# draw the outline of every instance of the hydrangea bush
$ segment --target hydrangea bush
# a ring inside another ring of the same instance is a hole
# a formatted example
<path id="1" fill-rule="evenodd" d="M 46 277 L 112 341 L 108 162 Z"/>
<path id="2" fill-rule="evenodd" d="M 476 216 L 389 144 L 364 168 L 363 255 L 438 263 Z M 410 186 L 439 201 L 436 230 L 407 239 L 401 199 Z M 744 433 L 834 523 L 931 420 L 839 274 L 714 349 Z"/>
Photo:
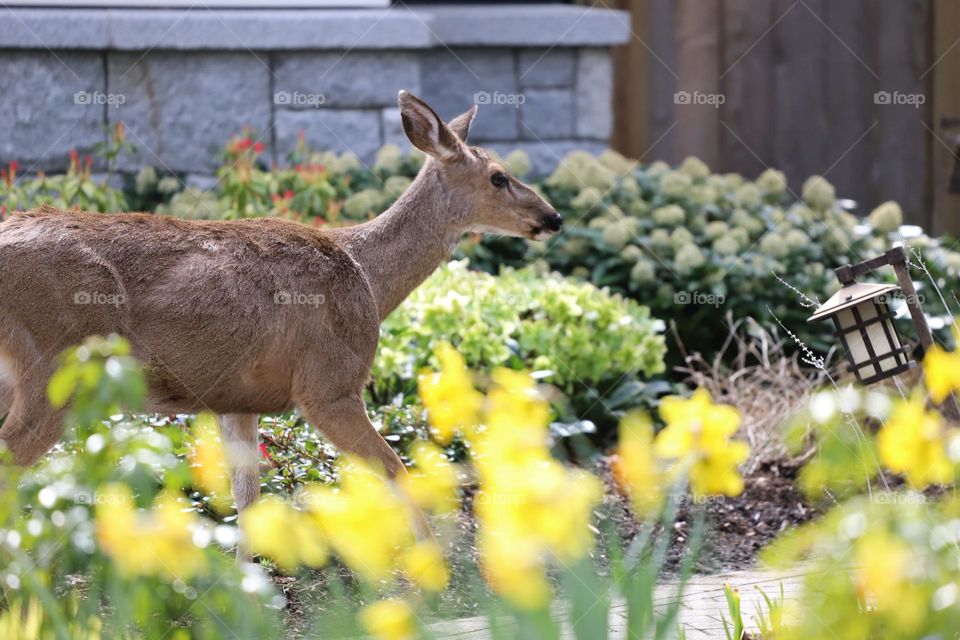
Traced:
<path id="1" fill-rule="evenodd" d="M 413 395 L 417 373 L 425 366 L 436 364 L 431 355 L 441 341 L 454 344 L 472 368 L 484 373 L 496 367 L 536 371 L 537 378 L 558 388 L 569 398 L 570 406 L 560 406 L 561 419 L 589 418 L 600 423 L 609 423 L 615 411 L 637 406 L 665 389 L 663 384 L 642 382 L 664 371 L 665 340 L 662 334 L 663 323 L 651 317 L 648 308 L 590 285 L 533 270 L 504 270 L 499 277 L 467 269 L 466 262 L 453 262 L 442 267 L 422 285 L 383 323 L 381 341 L 374 365 L 372 387 L 375 401 L 386 404 L 396 395 Z"/>
<path id="2" fill-rule="evenodd" d="M 492 238 L 469 252 L 476 266 L 494 272 L 504 263 L 515 266 L 531 260 L 541 260 L 554 269 L 624 293 L 650 306 L 656 316 L 676 323 L 679 334 L 688 347 L 713 352 L 729 333 L 719 321 L 728 310 L 736 317 L 750 316 L 773 323 L 776 316 L 788 329 L 818 348 L 830 345 L 828 324 L 806 326 L 805 319 L 811 312 L 796 294 L 778 280 L 778 276 L 812 299 L 822 302 L 838 288 L 833 268 L 878 255 L 899 241 L 917 249 L 933 281 L 940 286 L 960 275 L 960 255 L 914 228 L 901 235 L 902 213 L 897 203 L 885 202 L 862 221 L 839 206 L 833 186 L 823 177 L 813 176 L 804 183 L 798 198 L 789 190 L 783 173 L 770 168 L 753 181 L 736 174 L 714 175 L 702 161 L 691 157 L 675 168 L 659 161 L 643 167 L 609 150 L 597 157 L 581 151 L 569 154 L 540 188 L 564 216 L 567 231 L 548 244 L 529 244 Z M 916 255 L 914 273 L 931 314 L 942 317 L 947 311 L 933 291 Z"/>

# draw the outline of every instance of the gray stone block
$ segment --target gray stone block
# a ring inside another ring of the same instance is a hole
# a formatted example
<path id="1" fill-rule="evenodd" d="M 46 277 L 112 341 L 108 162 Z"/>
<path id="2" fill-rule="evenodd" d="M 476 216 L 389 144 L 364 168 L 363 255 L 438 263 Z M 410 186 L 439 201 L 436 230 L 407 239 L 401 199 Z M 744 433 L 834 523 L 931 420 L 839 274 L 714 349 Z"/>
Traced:
<path id="1" fill-rule="evenodd" d="M 277 154 L 279 158 L 286 158 L 287 154 L 296 148 L 298 131 L 302 130 L 309 148 L 319 151 L 328 150 L 339 154 L 349 151 L 358 156 L 364 164 L 371 164 L 381 144 L 380 129 L 380 112 L 376 110 L 340 110 L 324 108 L 306 111 L 279 110 L 275 113 Z"/>
<path id="2" fill-rule="evenodd" d="M 93 145 L 104 140 L 105 113 L 107 109 L 102 54 L 87 52 L 3 51 L 0 55 L 0 112 L 4 114 L 0 121 L 0 163 L 19 161 L 21 172 L 67 168 L 69 150 L 76 148 L 81 154 L 90 152 Z"/>
<path id="3" fill-rule="evenodd" d="M 495 150 L 502 158 L 515 150 L 522 150 L 527 153 L 531 163 L 531 172 L 526 178 L 530 180 L 542 178 L 550 174 L 564 157 L 572 151 L 582 150 L 597 155 L 607 148 L 606 144 L 593 141 L 569 140 L 565 141 L 531 142 L 499 142 L 486 145 Z"/>
<path id="4" fill-rule="evenodd" d="M 574 82 L 575 62 L 575 50 L 556 47 L 552 49 L 525 49 L 520 51 L 518 59 L 518 76 L 521 87 L 526 88 L 561 87 L 571 86 Z"/>
<path id="5" fill-rule="evenodd" d="M 274 101 L 285 108 L 346 107 L 396 106 L 398 90 L 404 89 L 416 94 L 421 90 L 418 54 L 395 51 L 372 52 L 348 51 L 344 52 L 302 52 L 276 55 L 275 63 Z"/>
<path id="6" fill-rule="evenodd" d="M 575 134 L 574 96 L 571 89 L 531 89 L 524 92 L 525 100 L 521 107 L 521 124 L 520 137 L 524 139 L 541 140 L 572 138 Z"/>
<path id="7" fill-rule="evenodd" d="M 418 9 L 417 13 L 430 22 L 433 37 L 448 46 L 556 46 L 609 46 L 626 42 L 630 36 L 630 18 L 626 12 L 567 5 L 513 5 L 499 4 L 472 6 L 441 6 Z"/>
<path id="8" fill-rule="evenodd" d="M 454 118 L 475 103 L 479 104 L 479 110 L 471 132 L 471 141 L 515 139 L 518 135 L 519 107 L 522 97 L 518 88 L 514 71 L 515 55 L 508 49 L 463 49 L 451 50 L 443 48 L 422 53 L 421 72 L 422 96 L 446 120 Z"/>
<path id="9" fill-rule="evenodd" d="M 579 137 L 590 138 L 607 141 L 611 135 L 613 124 L 612 99 L 613 95 L 613 72 L 610 52 L 606 49 L 585 49 L 580 51 L 577 72 L 577 100 L 576 104 L 577 118 L 576 130 Z"/>
<path id="10" fill-rule="evenodd" d="M 193 10 L 168 9 L 6 8 L 0 23 L 0 47 L 104 49 L 142 51 L 153 49 L 249 50 L 422 48 L 435 45 L 435 39 L 423 18 L 406 11 L 395 9 L 372 10 L 354 9 L 300 9 L 293 11 L 270 9 L 231 9 L 209 8 L 198 2 Z"/>
<path id="11" fill-rule="evenodd" d="M 125 104 L 108 112 L 111 123 L 122 119 L 127 125 L 130 141 L 139 148 L 137 152 L 123 156 L 123 168 L 135 171 L 141 164 L 150 164 L 174 172 L 213 173 L 218 164 L 217 153 L 230 138 L 249 126 L 267 143 L 270 139 L 270 96 L 269 69 L 250 53 L 216 52 L 207 53 L 151 52 L 142 57 L 134 54 L 110 53 L 108 57 L 109 86 L 111 91 L 125 96 Z"/>
<path id="12" fill-rule="evenodd" d="M 412 145 L 404 132 L 401 119 L 399 108 L 389 108 L 381 110 L 381 119 L 383 139 L 383 144 L 392 144 L 403 150 L 407 150 L 412 149 Z"/>

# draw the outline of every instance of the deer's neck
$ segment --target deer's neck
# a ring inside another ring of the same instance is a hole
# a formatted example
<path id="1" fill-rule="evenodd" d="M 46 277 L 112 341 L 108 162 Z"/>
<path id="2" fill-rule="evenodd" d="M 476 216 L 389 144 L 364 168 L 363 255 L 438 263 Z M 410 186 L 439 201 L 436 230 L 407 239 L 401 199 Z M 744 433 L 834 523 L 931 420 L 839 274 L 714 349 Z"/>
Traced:
<path id="1" fill-rule="evenodd" d="M 391 312 L 444 261 L 449 258 L 462 232 L 456 222 L 461 217 L 440 179 L 435 168 L 428 166 L 421 172 L 408 190 L 386 211 L 373 220 L 348 229 L 346 240 L 351 253 L 365 271 L 377 304 L 381 321 Z"/>

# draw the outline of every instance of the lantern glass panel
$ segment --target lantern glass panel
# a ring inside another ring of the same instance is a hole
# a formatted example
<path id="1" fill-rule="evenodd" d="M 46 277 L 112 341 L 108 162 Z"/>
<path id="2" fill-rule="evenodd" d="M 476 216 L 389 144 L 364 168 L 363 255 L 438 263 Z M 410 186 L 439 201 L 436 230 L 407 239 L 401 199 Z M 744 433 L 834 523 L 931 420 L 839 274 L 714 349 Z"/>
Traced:
<path id="1" fill-rule="evenodd" d="M 867 364 L 871 359 L 865 340 L 865 334 L 859 329 L 855 328 L 858 324 L 852 308 L 842 309 L 835 317 L 838 325 L 839 332 L 843 335 L 849 358 L 856 369 L 858 377 L 867 378 L 874 376 L 877 372 L 874 364 Z M 872 301 L 857 306 L 873 306 Z"/>

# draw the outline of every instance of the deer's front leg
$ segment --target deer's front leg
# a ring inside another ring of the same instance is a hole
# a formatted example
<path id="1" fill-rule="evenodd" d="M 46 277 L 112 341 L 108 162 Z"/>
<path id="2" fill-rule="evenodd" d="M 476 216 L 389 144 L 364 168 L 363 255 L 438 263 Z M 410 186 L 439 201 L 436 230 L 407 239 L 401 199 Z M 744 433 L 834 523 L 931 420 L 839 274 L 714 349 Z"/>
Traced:
<path id="1" fill-rule="evenodd" d="M 228 463 L 230 467 L 232 492 L 239 513 L 259 498 L 260 491 L 258 435 L 258 414 L 224 414 L 219 417 Z"/>
<path id="2" fill-rule="evenodd" d="M 331 402 L 313 402 L 308 400 L 301 402 L 301 409 L 309 422 L 326 436 L 341 453 L 349 453 L 380 464 L 389 477 L 394 479 L 407 472 L 402 461 L 397 454 L 383 438 L 369 420 L 360 392 L 355 392 L 341 397 Z M 431 537 L 428 521 L 420 509 L 411 503 L 414 516 L 414 524 L 417 535 L 422 538 Z"/>

